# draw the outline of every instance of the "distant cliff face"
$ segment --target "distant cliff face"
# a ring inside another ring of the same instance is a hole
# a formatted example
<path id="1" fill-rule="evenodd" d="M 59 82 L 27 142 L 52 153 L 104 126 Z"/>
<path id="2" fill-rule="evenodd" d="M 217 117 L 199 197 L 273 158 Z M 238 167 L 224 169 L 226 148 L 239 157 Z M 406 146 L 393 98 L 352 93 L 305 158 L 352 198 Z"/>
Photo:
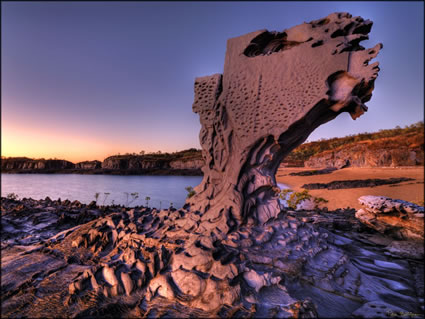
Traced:
<path id="1" fill-rule="evenodd" d="M 201 168 L 204 164 L 204 160 L 202 159 L 193 159 L 189 160 L 185 160 L 187 161 L 181 160 L 171 161 L 169 164 L 172 169 L 201 169 Z"/>
<path id="2" fill-rule="evenodd" d="M 67 173 L 98 174 L 143 174 L 188 175 L 202 175 L 201 168 L 204 164 L 200 150 L 192 149 L 188 149 L 180 152 L 139 155 L 118 155 L 108 157 L 101 162 L 96 160 L 92 161 L 84 161 L 75 164 L 65 160 L 56 160 L 34 159 L 24 157 L 6 158 L 1 158 L 1 170 L 5 173 Z"/>
<path id="3" fill-rule="evenodd" d="M 101 165 L 102 169 L 123 170 L 127 170 L 127 169 L 131 170 L 148 169 L 165 169 L 169 168 L 169 161 L 164 160 L 160 159 L 156 160 L 148 160 L 141 156 L 128 156 L 124 157 L 116 156 L 106 158 Z"/>
<path id="4" fill-rule="evenodd" d="M 113 156 L 107 158 L 102 162 L 101 167 L 102 169 L 117 170 L 145 170 L 166 169 L 179 170 L 184 169 L 195 170 L 199 169 L 203 166 L 204 162 L 201 158 L 188 159 L 184 159 L 174 160 L 170 158 L 157 159 L 147 158 L 144 156 Z"/>
<path id="5" fill-rule="evenodd" d="M 26 158 L 10 158 L 6 159 L 1 159 L 1 169 L 4 170 L 52 170 L 71 169 L 75 168 L 75 164 L 71 162 L 64 160 L 45 160 L 43 159 L 37 160 Z"/>
<path id="6" fill-rule="evenodd" d="M 76 164 L 75 165 L 76 168 L 85 170 L 96 169 L 100 169 L 102 163 L 99 161 L 95 160 L 93 161 L 86 161 L 80 162 Z"/>
<path id="7" fill-rule="evenodd" d="M 385 167 L 408 166 L 424 165 L 424 151 L 418 147 L 411 148 L 406 146 L 401 146 L 397 148 L 372 148 L 368 147 L 367 143 L 360 143 L 355 145 L 338 150 L 324 152 L 311 157 L 303 164 L 307 167 L 317 168 L 320 167 L 331 167 L 340 168 L 349 166 L 356 167 Z"/>
<path id="8" fill-rule="evenodd" d="M 424 165 L 424 129 L 423 122 L 419 122 L 403 128 L 388 129 L 372 133 L 363 133 L 340 138 L 334 138 L 306 143 L 293 150 L 285 159 L 281 166 L 285 167 L 301 166 L 312 167 L 334 167 L 339 168 L 347 166 L 364 167 L 384 167 L 407 166 Z"/>

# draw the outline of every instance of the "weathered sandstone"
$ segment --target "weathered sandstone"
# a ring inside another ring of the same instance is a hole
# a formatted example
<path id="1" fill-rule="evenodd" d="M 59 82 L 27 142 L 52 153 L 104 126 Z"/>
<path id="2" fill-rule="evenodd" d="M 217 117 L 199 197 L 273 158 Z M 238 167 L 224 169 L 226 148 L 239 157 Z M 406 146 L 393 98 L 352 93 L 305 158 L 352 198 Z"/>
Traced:
<path id="1" fill-rule="evenodd" d="M 200 114 L 202 127 L 200 137 L 205 161 L 203 182 L 182 209 L 160 210 L 148 208 L 98 207 L 93 203 L 76 209 L 78 203 L 16 201 L 2 200 L 2 222 L 7 230 L 2 241 L 2 313 L 10 317 L 38 316 L 43 317 L 282 317 L 347 317 L 374 305 L 385 305 L 387 311 L 422 312 L 423 288 L 420 283 L 424 263 L 413 257 L 399 259 L 383 248 L 394 240 L 359 222 L 352 212 L 290 211 L 282 208 L 276 195 L 275 172 L 282 158 L 305 139 L 316 127 L 347 110 L 355 118 L 366 110 L 364 103 L 370 99 L 378 68 L 376 63 L 368 64 L 382 46 L 364 50 L 359 44 L 370 30 L 372 22 L 344 13 L 334 13 L 323 19 L 300 25 L 281 32 L 259 31 L 229 40 L 223 74 L 196 79 L 194 111 Z M 69 228 L 61 230 L 64 221 L 69 221 Z M 47 239 L 40 235 L 51 231 Z"/>
<path id="2" fill-rule="evenodd" d="M 201 159 L 196 159 L 192 160 L 186 160 L 188 161 L 179 160 L 173 161 L 169 163 L 170 167 L 173 169 L 199 169 L 204 165 L 204 161 Z"/>
<path id="3" fill-rule="evenodd" d="M 378 304 L 385 303 L 387 310 L 419 313 L 423 289 L 423 262 L 415 255 L 396 258 L 392 251 L 397 241 L 362 224 L 354 216 L 354 211 L 283 211 L 262 227 L 241 227 L 236 231 L 223 235 L 222 239 L 202 234 L 199 213 L 183 209 L 159 210 L 144 208 L 97 207 L 93 202 L 89 206 L 78 202 L 25 199 L 18 201 L 2 198 L 2 314 L 7 317 L 162 317 L 233 317 L 237 315 L 245 317 L 328 317 L 330 313 L 338 317 L 345 317 L 361 312 L 372 302 Z"/>
<path id="4" fill-rule="evenodd" d="M 290 151 L 303 142 L 314 129 L 332 119 L 342 112 L 349 112 L 354 120 L 368 109 L 364 104 L 370 99 L 379 68 L 377 62 L 369 64 L 382 47 L 381 43 L 370 49 L 364 49 L 359 43 L 367 38 L 372 25 L 371 21 L 352 16 L 347 13 L 334 13 L 323 19 L 302 24 L 280 32 L 258 31 L 228 40 L 223 74 L 217 74 L 196 79 L 193 111 L 199 114 L 201 123 L 200 140 L 205 161 L 203 182 L 195 189 L 197 194 L 191 198 L 190 203 L 193 209 L 204 213 L 202 219 L 207 230 L 217 227 L 222 232 L 227 232 L 244 223 L 262 224 L 279 213 L 280 207 L 276 194 L 275 173 L 281 161 Z"/>
<path id="5" fill-rule="evenodd" d="M 93 170 L 94 169 L 100 169 L 101 167 L 101 162 L 96 160 L 92 161 L 87 161 L 79 162 L 74 166 L 79 169 L 85 169 L 83 170 L 89 169 Z"/>
<path id="6" fill-rule="evenodd" d="M 408 166 L 423 165 L 424 163 L 423 149 L 416 148 L 400 147 L 396 149 L 371 149 L 365 144 L 359 143 L 353 146 L 348 146 L 340 150 L 325 152 L 309 158 L 304 164 L 307 167 L 330 167 L 341 168 L 350 166 L 355 167 L 389 167 Z"/>
<path id="7" fill-rule="evenodd" d="M 382 233 L 388 234 L 395 238 L 400 240 L 413 239 L 423 241 L 424 237 L 424 208 L 415 204 L 401 200 L 397 200 L 382 196 L 361 196 L 358 201 L 365 207 L 356 212 L 356 216 L 360 221 Z"/>
<path id="8" fill-rule="evenodd" d="M 26 158 L 13 158 L 9 159 L 1 159 L 1 167 L 2 171 L 7 170 L 23 170 L 21 171 L 30 170 L 45 170 L 66 169 L 71 169 L 75 168 L 75 164 L 71 162 L 64 160 L 55 160 L 51 159 L 47 160 L 43 159 L 37 160 Z"/>

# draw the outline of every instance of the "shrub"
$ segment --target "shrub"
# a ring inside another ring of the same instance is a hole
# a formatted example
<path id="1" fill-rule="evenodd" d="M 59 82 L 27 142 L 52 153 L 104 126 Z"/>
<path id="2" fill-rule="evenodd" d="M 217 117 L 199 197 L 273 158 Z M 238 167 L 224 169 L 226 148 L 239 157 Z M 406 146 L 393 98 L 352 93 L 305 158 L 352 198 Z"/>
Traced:
<path id="1" fill-rule="evenodd" d="M 315 197 L 311 195 L 307 189 L 302 190 L 304 191 L 298 192 L 294 192 L 293 190 L 289 189 L 284 189 L 280 191 L 279 195 L 280 199 L 287 201 L 285 206 L 290 208 L 296 210 L 298 205 L 302 203 L 303 201 L 312 199 L 315 204 L 315 208 L 317 209 L 322 203 L 328 203 L 328 200 L 325 199 L 321 197 Z"/>
<path id="2" fill-rule="evenodd" d="M 16 200 L 18 200 L 19 196 L 15 193 L 10 193 L 8 194 L 7 195 L 7 199 Z"/>
<path id="3" fill-rule="evenodd" d="M 100 193 L 96 192 L 95 195 L 94 194 L 96 205 L 99 198 Z"/>
<path id="4" fill-rule="evenodd" d="M 196 193 L 193 188 L 194 187 L 189 186 L 184 189 L 188 192 L 187 197 L 188 198 L 190 198 L 196 194 Z"/>

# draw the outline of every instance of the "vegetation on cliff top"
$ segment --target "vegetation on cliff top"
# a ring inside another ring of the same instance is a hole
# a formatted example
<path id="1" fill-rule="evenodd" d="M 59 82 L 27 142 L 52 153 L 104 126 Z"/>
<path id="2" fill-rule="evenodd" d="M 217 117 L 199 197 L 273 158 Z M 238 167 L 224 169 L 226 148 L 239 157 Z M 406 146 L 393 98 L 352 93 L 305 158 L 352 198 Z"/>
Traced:
<path id="1" fill-rule="evenodd" d="M 202 159 L 201 151 L 194 148 L 190 148 L 182 151 L 170 153 L 163 153 L 159 151 L 155 153 L 150 153 L 140 152 L 140 154 L 132 153 L 127 153 L 123 155 L 112 155 L 104 159 L 130 159 L 135 157 L 139 157 L 146 161 L 150 161 L 165 160 L 169 161 L 178 160 L 185 161 L 195 159 Z M 52 158 L 47 159 L 41 158 L 37 159 L 33 159 L 25 157 L 9 157 L 1 156 L 1 160 L 12 160 L 16 162 L 43 161 L 41 162 L 56 160 L 60 160 L 62 159 Z M 83 161 L 82 163 L 88 163 L 91 161 Z"/>
<path id="2" fill-rule="evenodd" d="M 150 161 L 165 160 L 170 161 L 179 160 L 184 161 L 196 159 L 202 159 L 201 150 L 193 148 L 177 152 L 169 153 L 163 153 L 159 151 L 155 153 L 149 153 L 145 154 L 145 152 L 141 150 L 140 154 L 132 153 L 127 153 L 123 155 L 116 155 L 110 156 L 105 159 L 128 159 L 136 157 L 139 157 L 146 161 Z"/>
<path id="3" fill-rule="evenodd" d="M 302 144 L 296 148 L 285 158 L 284 162 L 303 162 L 307 160 L 312 156 L 330 151 L 342 149 L 358 143 L 363 143 L 368 145 L 368 148 L 376 149 L 380 148 L 382 149 L 397 148 L 402 146 L 406 146 L 410 148 L 419 148 L 424 149 L 424 122 L 422 121 L 401 128 L 398 126 L 393 129 L 382 129 L 377 132 L 369 133 L 361 133 L 340 138 L 322 139 L 318 141 L 310 142 Z"/>

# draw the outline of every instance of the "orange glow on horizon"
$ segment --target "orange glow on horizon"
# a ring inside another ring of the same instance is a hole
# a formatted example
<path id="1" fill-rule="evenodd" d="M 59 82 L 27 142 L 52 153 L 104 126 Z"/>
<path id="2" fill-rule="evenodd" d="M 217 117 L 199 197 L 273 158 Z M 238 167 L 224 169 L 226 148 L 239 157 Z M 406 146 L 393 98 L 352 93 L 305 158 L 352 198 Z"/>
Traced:
<path id="1" fill-rule="evenodd" d="M 1 155 L 5 157 L 14 157 L 43 158 L 47 159 L 52 158 L 63 159 L 75 163 L 88 160 L 97 160 L 102 161 L 108 156 L 135 152 L 137 153 L 142 149 L 146 152 L 155 152 L 159 150 L 166 152 L 173 152 L 177 150 L 169 150 L 161 148 L 139 148 L 137 151 L 137 146 L 126 143 L 121 143 L 118 145 L 112 141 L 101 141 L 99 137 L 84 136 L 80 134 L 60 132 L 53 132 L 47 129 L 43 129 L 10 124 L 3 122 L 2 125 L 1 148 Z"/>

